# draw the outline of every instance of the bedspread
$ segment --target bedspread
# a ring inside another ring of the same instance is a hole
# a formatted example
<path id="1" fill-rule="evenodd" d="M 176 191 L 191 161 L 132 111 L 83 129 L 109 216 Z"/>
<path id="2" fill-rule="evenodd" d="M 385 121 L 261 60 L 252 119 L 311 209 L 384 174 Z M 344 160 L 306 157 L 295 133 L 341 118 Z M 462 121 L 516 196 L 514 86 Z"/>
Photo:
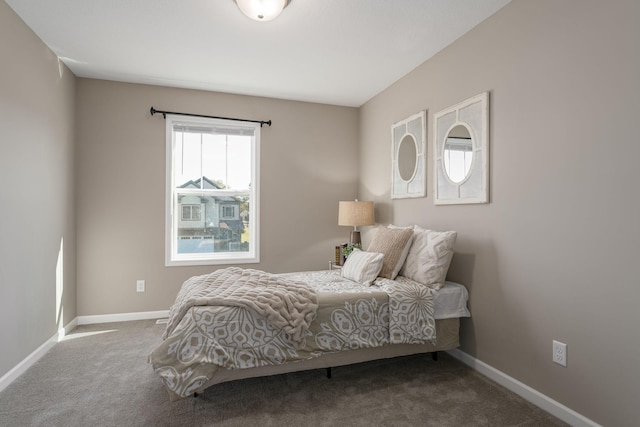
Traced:
<path id="1" fill-rule="evenodd" d="M 318 292 L 348 293 L 381 292 L 387 295 L 389 304 L 388 321 L 389 343 L 396 344 L 421 344 L 435 341 L 435 326 L 433 296 L 433 290 L 405 277 L 399 276 L 394 280 L 382 278 L 377 278 L 372 286 L 368 287 L 341 277 L 337 271 L 318 271 L 316 272 L 307 272 L 282 274 L 282 276 L 307 283 Z"/>
<path id="2" fill-rule="evenodd" d="M 183 284 L 169 315 L 169 321 L 163 337 L 168 337 L 189 309 L 195 306 L 231 306 L 249 309 L 259 316 L 267 320 L 272 326 L 283 329 L 296 345 L 301 345 L 309 325 L 316 315 L 317 303 L 315 292 L 303 283 L 272 274 L 252 269 L 242 269 L 235 266 L 215 271 L 209 274 L 190 278 Z"/>
<path id="3" fill-rule="evenodd" d="M 149 355 L 149 361 L 163 381 L 172 400 L 188 397 L 209 380 L 218 368 L 239 369 L 278 364 L 314 358 L 328 352 L 374 347 L 397 343 L 422 343 L 435 341 L 435 326 L 431 290 L 407 279 L 393 280 L 379 279 L 370 288 L 342 278 L 337 270 L 283 274 L 279 276 L 289 280 L 306 283 L 317 295 L 316 316 L 305 333 L 303 346 L 293 346 L 288 334 L 251 310 L 237 306 L 194 306 L 187 310 L 182 319 L 164 341 Z"/>

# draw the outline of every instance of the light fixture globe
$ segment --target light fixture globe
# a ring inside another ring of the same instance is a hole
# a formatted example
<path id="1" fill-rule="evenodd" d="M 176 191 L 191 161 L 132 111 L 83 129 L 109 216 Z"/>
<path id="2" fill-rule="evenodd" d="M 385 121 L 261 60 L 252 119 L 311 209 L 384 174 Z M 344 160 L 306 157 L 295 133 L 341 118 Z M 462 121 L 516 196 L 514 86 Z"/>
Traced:
<path id="1" fill-rule="evenodd" d="M 248 17 L 257 21 L 269 21 L 274 19 L 279 16 L 285 7 L 289 4 L 291 0 L 235 0 L 236 3 L 240 10 Z"/>

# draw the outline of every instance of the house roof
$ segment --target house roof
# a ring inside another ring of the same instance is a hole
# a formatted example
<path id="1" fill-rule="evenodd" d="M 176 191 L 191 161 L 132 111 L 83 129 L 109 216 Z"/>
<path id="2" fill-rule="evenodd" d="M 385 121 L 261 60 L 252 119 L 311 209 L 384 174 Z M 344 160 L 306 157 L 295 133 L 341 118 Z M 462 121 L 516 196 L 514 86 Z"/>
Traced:
<path id="1" fill-rule="evenodd" d="M 193 188 L 198 189 L 202 188 L 207 189 L 225 189 L 224 185 L 216 183 L 205 176 L 196 180 L 191 180 L 179 186 L 178 188 Z M 201 183 L 204 185 L 201 187 Z"/>
<path id="2" fill-rule="evenodd" d="M 222 189 L 226 188 L 223 185 L 211 180 L 205 176 L 196 180 L 191 180 L 177 187 L 179 188 L 186 188 L 201 189 L 199 188 L 208 189 Z M 219 201 L 234 203 L 239 203 L 241 202 L 238 198 L 231 196 L 213 196 Z M 204 185 L 201 188 L 201 183 Z"/>

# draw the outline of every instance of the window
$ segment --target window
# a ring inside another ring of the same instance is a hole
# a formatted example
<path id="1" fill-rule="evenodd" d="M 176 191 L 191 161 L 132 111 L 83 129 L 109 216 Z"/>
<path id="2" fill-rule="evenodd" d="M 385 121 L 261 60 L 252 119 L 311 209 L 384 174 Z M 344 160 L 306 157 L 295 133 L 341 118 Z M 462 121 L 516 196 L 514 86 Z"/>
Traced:
<path id="1" fill-rule="evenodd" d="M 200 205 L 182 205 L 182 220 L 185 221 L 200 221 Z"/>
<path id="2" fill-rule="evenodd" d="M 235 206 L 223 206 L 221 207 L 222 211 L 222 218 L 225 219 L 231 219 L 235 218 Z"/>
<path id="3" fill-rule="evenodd" d="M 166 196 L 166 266 L 244 263 L 259 263 L 258 169 L 260 129 L 259 124 L 224 120 L 171 115 L 167 115 L 167 173 Z"/>

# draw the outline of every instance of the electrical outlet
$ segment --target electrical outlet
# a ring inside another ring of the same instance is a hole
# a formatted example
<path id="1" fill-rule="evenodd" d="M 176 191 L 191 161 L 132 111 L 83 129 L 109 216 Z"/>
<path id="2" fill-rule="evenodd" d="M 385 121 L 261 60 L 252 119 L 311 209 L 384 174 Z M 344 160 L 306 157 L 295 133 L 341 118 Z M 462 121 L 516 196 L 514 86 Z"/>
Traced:
<path id="1" fill-rule="evenodd" d="M 554 340 L 553 341 L 553 348 L 552 361 L 562 366 L 567 367 L 567 344 Z"/>
<path id="2" fill-rule="evenodd" d="M 137 280 L 136 283 L 136 291 L 139 292 L 145 292 L 145 280 Z"/>

